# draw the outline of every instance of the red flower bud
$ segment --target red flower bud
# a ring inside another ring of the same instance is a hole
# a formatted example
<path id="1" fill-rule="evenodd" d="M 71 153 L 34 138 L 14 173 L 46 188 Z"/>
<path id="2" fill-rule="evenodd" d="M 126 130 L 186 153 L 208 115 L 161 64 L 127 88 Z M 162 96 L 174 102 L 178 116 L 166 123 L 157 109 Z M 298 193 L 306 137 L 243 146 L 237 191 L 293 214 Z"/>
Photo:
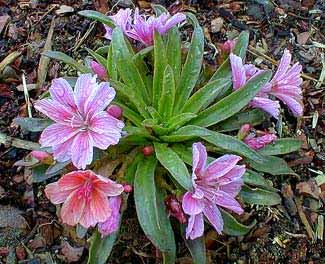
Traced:
<path id="1" fill-rule="evenodd" d="M 240 129 L 237 135 L 238 139 L 243 140 L 249 133 L 252 127 L 250 124 L 244 124 Z"/>
<path id="2" fill-rule="evenodd" d="M 112 116 L 118 119 L 121 119 L 123 112 L 123 111 L 119 106 L 115 105 L 110 105 L 107 110 L 108 113 Z"/>
<path id="3" fill-rule="evenodd" d="M 129 193 L 133 191 L 133 187 L 132 186 L 128 184 L 124 184 L 123 187 L 124 187 L 124 191 L 125 193 Z"/>
<path id="4" fill-rule="evenodd" d="M 154 148 L 151 146 L 144 146 L 146 147 L 142 148 L 142 152 L 144 155 L 145 156 L 149 156 L 153 154 L 154 152 Z"/>
<path id="5" fill-rule="evenodd" d="M 30 152 L 30 155 L 42 163 L 47 164 L 52 164 L 53 160 L 52 155 L 44 151 L 35 151 L 37 150 Z"/>
<path id="6" fill-rule="evenodd" d="M 90 64 L 90 66 L 94 73 L 97 74 L 97 75 L 99 79 L 104 81 L 108 79 L 107 71 L 106 71 L 105 67 L 95 61 L 91 61 Z"/>
<path id="7" fill-rule="evenodd" d="M 176 197 L 172 196 L 168 196 L 165 200 L 165 203 L 167 207 L 168 214 L 171 216 L 175 217 L 179 222 L 183 224 L 187 221 L 184 213 L 182 209 L 181 203 L 178 201 Z"/>

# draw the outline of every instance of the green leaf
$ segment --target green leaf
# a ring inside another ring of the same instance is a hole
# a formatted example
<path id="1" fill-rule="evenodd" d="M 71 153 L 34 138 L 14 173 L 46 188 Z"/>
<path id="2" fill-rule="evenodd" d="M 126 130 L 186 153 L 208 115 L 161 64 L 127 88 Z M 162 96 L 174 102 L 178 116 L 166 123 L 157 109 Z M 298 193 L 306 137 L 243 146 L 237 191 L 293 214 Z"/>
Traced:
<path id="1" fill-rule="evenodd" d="M 160 163 L 169 171 L 171 175 L 183 188 L 187 190 L 191 190 L 192 186 L 191 177 L 186 166 L 182 160 L 171 148 L 167 147 L 167 145 L 156 142 L 154 144 L 156 156 Z"/>
<path id="2" fill-rule="evenodd" d="M 184 240 L 185 244 L 189 250 L 190 254 L 191 254 L 192 258 L 194 264 L 203 264 L 207 263 L 206 256 L 206 254 L 205 241 L 203 236 L 193 240 L 189 239 L 186 239 L 184 235 L 185 233 L 185 231 L 186 225 L 181 225 L 181 228 L 182 236 Z"/>
<path id="3" fill-rule="evenodd" d="M 90 69 L 83 65 L 78 62 L 69 56 L 61 52 L 57 51 L 45 51 L 41 54 L 47 57 L 61 61 L 73 67 L 82 73 L 87 73 L 91 72 Z"/>
<path id="4" fill-rule="evenodd" d="M 254 171 L 247 169 L 243 177 L 244 183 L 249 185 L 258 187 L 271 191 L 278 191 L 277 189 L 272 186 L 271 185 L 262 175 Z"/>
<path id="5" fill-rule="evenodd" d="M 111 252 L 117 237 L 118 233 L 118 231 L 115 232 L 104 238 L 103 237 L 102 239 L 100 234 L 96 229 L 93 233 L 92 237 L 90 239 L 90 244 L 89 253 L 88 264 L 103 264 L 107 263 L 107 261 Z"/>
<path id="6" fill-rule="evenodd" d="M 125 174 L 124 179 L 127 183 L 132 185 L 134 184 L 134 180 L 138 164 L 143 158 L 143 155 L 139 153 L 135 156 L 135 157 L 131 164 L 128 166 Z"/>
<path id="7" fill-rule="evenodd" d="M 167 43 L 166 52 L 168 63 L 172 68 L 174 73 L 175 84 L 178 85 L 179 77 L 180 79 L 181 69 L 181 62 L 182 64 L 181 57 L 181 39 L 179 30 L 177 26 L 174 26 L 168 33 L 168 39 Z"/>
<path id="8" fill-rule="evenodd" d="M 262 111 L 258 109 L 253 109 L 244 112 L 240 112 L 225 120 L 217 124 L 218 125 L 214 128 L 219 132 L 227 132 L 236 130 L 240 129 L 242 125 L 246 124 L 250 124 L 254 126 L 260 124 L 265 120 L 266 116 L 263 111 Z"/>
<path id="9" fill-rule="evenodd" d="M 163 77 L 163 82 L 162 89 L 158 105 L 158 111 L 162 117 L 168 120 L 172 115 L 174 103 L 175 95 L 175 84 L 173 72 L 172 68 L 168 65 L 167 65 L 164 72 Z"/>
<path id="10" fill-rule="evenodd" d="M 113 57 L 116 63 L 118 70 L 123 81 L 128 86 L 133 88 L 136 95 L 148 104 L 149 102 L 149 96 L 146 87 L 137 67 L 132 59 L 134 55 L 130 51 L 128 46 L 124 38 L 123 32 L 117 27 L 113 30 L 112 43 L 112 49 Z"/>
<path id="11" fill-rule="evenodd" d="M 33 167 L 32 172 L 32 181 L 35 183 L 39 183 L 51 178 L 55 176 L 60 174 L 62 171 L 70 162 L 58 162 L 53 165 L 49 166 L 45 164 L 40 164 Z"/>
<path id="12" fill-rule="evenodd" d="M 178 113 L 185 103 L 189 97 L 196 84 L 201 70 L 203 58 L 204 44 L 204 36 L 203 31 L 194 15 L 188 12 L 187 15 L 191 21 L 194 26 L 194 29 L 190 46 L 185 63 L 182 70 L 179 82 L 178 82 L 174 113 Z"/>
<path id="13" fill-rule="evenodd" d="M 158 111 L 154 108 L 150 106 L 148 107 L 147 108 L 147 109 L 152 118 L 153 119 L 157 122 L 161 122 L 162 120 L 162 118 Z"/>
<path id="14" fill-rule="evenodd" d="M 27 131 L 34 132 L 38 132 L 42 131 L 47 127 L 52 124 L 54 122 L 48 119 L 34 118 L 23 118 L 19 117 L 14 119 L 14 122 L 18 125 L 23 129 Z"/>
<path id="15" fill-rule="evenodd" d="M 144 118 L 148 118 L 149 116 L 148 112 L 146 110 L 146 105 L 142 97 L 139 97 L 135 90 L 129 86 L 121 82 L 112 80 L 111 82 L 112 86 L 116 89 L 116 91 L 125 97 L 128 98 L 128 101 L 135 106 L 138 111 Z"/>
<path id="16" fill-rule="evenodd" d="M 110 45 L 104 45 L 106 46 L 102 46 L 95 50 L 95 52 L 102 56 L 107 56 L 107 54 L 109 51 Z"/>
<path id="17" fill-rule="evenodd" d="M 107 64 L 107 60 L 102 56 L 94 51 L 85 47 L 85 48 L 90 55 L 94 58 L 96 59 L 96 61 L 106 68 Z"/>
<path id="18" fill-rule="evenodd" d="M 252 78 L 241 88 L 235 91 L 205 110 L 200 113 L 197 118 L 191 121 L 191 124 L 206 127 L 216 124 L 232 116 L 238 112 L 250 102 L 260 90 L 270 79 L 271 75 L 271 71 L 265 71 Z"/>
<path id="19" fill-rule="evenodd" d="M 167 123 L 167 127 L 168 127 L 170 131 L 177 129 L 187 123 L 198 115 L 191 113 L 183 113 L 181 114 L 177 115 L 171 118 Z"/>
<path id="20" fill-rule="evenodd" d="M 253 189 L 248 187 L 249 186 L 243 186 L 241 191 L 240 194 L 241 198 L 246 202 L 250 204 L 264 205 L 273 206 L 271 205 L 276 205 L 281 203 L 281 199 L 280 195 L 275 192 L 257 188 Z"/>
<path id="21" fill-rule="evenodd" d="M 154 106 L 157 110 L 158 108 L 158 103 L 161 97 L 163 86 L 164 71 L 165 71 L 167 64 L 166 50 L 162 38 L 159 33 L 155 30 L 154 37 L 154 63 L 153 84 L 153 93 L 152 91 L 153 97 L 153 108 Z"/>
<path id="22" fill-rule="evenodd" d="M 113 29 L 115 26 L 114 22 L 107 16 L 99 12 L 91 10 L 82 10 L 84 11 L 79 11 L 78 14 L 87 18 L 98 21 L 108 26 Z"/>
<path id="23" fill-rule="evenodd" d="M 157 161 L 153 155 L 140 161 L 137 168 L 134 184 L 134 198 L 139 222 L 145 234 L 152 242 L 163 254 L 165 263 L 171 264 L 175 262 L 176 254 L 176 246 L 173 231 L 165 209 L 164 198 L 165 192 L 158 186 L 156 186 L 154 177 Z"/>
<path id="24" fill-rule="evenodd" d="M 226 211 L 222 209 L 220 209 L 224 223 L 224 227 L 223 232 L 231 236 L 243 236 L 247 234 L 256 224 L 256 220 L 253 221 L 250 225 L 246 226 L 238 222 L 231 214 Z"/>
<path id="25" fill-rule="evenodd" d="M 107 55 L 107 62 L 106 69 L 107 67 L 108 74 L 111 80 L 118 80 L 118 72 L 116 63 L 113 57 L 113 54 L 112 45 L 110 45 L 109 48 Z"/>
<path id="26" fill-rule="evenodd" d="M 235 153 L 241 156 L 246 158 L 249 164 L 255 169 L 263 172 L 267 172 L 273 175 L 277 175 L 288 174 L 296 175 L 288 166 L 284 160 L 276 157 L 270 156 L 265 156 L 260 154 L 254 150 L 250 148 L 244 143 L 236 138 L 231 136 L 216 132 L 201 127 L 189 125 L 181 128 L 170 135 L 166 136 L 162 136 L 161 139 L 167 142 L 180 142 L 191 139 L 200 138 L 214 145 L 219 148 L 231 153 Z"/>
<path id="27" fill-rule="evenodd" d="M 229 80 L 221 79 L 217 79 L 217 80 L 209 82 L 191 96 L 182 109 L 182 112 L 187 112 L 198 113 L 200 110 L 205 108 L 217 98 L 220 93 L 224 91 L 230 84 L 231 86 L 231 81 Z"/>
<path id="28" fill-rule="evenodd" d="M 263 148 L 257 151 L 261 154 L 266 155 L 281 155 L 297 151 L 301 148 L 302 144 L 302 141 L 297 139 L 291 138 L 282 138 L 277 140 L 272 143 L 267 145 Z"/>
<path id="29" fill-rule="evenodd" d="M 158 16 L 159 16 L 163 14 L 163 13 L 167 13 L 168 15 L 168 13 L 167 9 L 163 6 L 158 4 L 152 4 L 152 7 L 157 17 Z"/>

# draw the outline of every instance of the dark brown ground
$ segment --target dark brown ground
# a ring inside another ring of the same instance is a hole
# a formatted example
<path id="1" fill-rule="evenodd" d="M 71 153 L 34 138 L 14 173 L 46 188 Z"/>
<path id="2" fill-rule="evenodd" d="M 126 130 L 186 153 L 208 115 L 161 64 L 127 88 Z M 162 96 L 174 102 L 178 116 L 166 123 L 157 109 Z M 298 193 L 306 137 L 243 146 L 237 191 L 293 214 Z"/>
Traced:
<path id="1" fill-rule="evenodd" d="M 209 263 L 325 263 L 325 249 L 323 243 L 324 230 L 320 229 L 324 221 L 325 185 L 314 181 L 324 179 L 325 157 L 324 149 L 325 119 L 324 85 L 318 87 L 316 81 L 325 65 L 324 50 L 324 20 L 325 1 L 308 0 L 298 1 L 289 0 L 275 1 L 260 0 L 242 1 L 184 1 L 183 4 L 160 0 L 152 2 L 163 4 L 172 12 L 188 10 L 196 12 L 205 30 L 206 42 L 206 61 L 214 65 L 218 64 L 218 55 L 214 56 L 218 44 L 237 35 L 240 30 L 248 29 L 251 33 L 251 50 L 248 54 L 248 60 L 264 66 L 273 67 L 270 61 L 280 58 L 284 47 L 288 47 L 293 53 L 294 59 L 303 65 L 303 71 L 307 76 L 303 84 L 305 111 L 304 117 L 297 122 L 287 112 L 283 121 L 283 134 L 301 138 L 305 143 L 301 151 L 287 156 L 289 163 L 299 175 L 301 179 L 285 177 L 270 178 L 276 187 L 282 190 L 283 204 L 274 208 L 259 207 L 245 208 L 248 213 L 244 216 L 248 223 L 257 218 L 258 224 L 247 236 L 238 238 L 217 236 L 213 231 L 208 232 L 207 241 Z M 40 134 L 21 131 L 19 127 L 11 121 L 17 116 L 26 117 L 27 111 L 23 92 L 16 88 L 21 84 L 21 74 L 25 73 L 28 84 L 37 83 L 40 53 L 43 49 L 51 22 L 55 18 L 56 24 L 52 42 L 54 50 L 62 51 L 75 58 L 83 58 L 86 54 L 84 47 L 98 48 L 105 41 L 102 37 L 104 31 L 100 25 L 95 26 L 86 39 L 82 40 L 91 24 L 76 14 L 78 10 L 93 9 L 106 13 L 113 6 L 105 0 L 71 1 L 58 0 L 54 1 L 34 0 L 28 1 L 0 0 L 0 62 L 9 54 L 18 50 L 23 54 L 13 62 L 6 75 L 0 75 L 0 131 L 11 136 L 31 141 L 37 141 Z M 78 263 L 84 263 L 87 255 L 87 245 L 84 239 L 79 239 L 73 230 L 62 226 L 56 219 L 54 206 L 49 203 L 43 194 L 44 184 L 30 184 L 30 172 L 12 165 L 29 153 L 27 151 L 1 145 L 0 153 L 0 263 L 14 263 L 17 258 L 24 263 L 63 263 L 74 260 Z M 120 238 L 110 258 L 110 263 L 160 263 L 159 254 L 141 232 L 132 210 L 128 210 L 124 222 Z M 48 68 L 42 69 L 41 73 L 47 72 L 47 78 L 41 90 L 30 90 L 30 97 L 33 102 L 43 90 L 48 89 L 49 81 L 60 75 L 74 75 L 70 68 L 56 62 L 51 62 Z M 179 263 L 191 263 L 188 252 L 179 242 Z M 64 4 L 73 7 L 75 11 L 55 17 L 55 11 Z M 150 9 L 150 1 L 138 1 L 139 7 Z M 263 58 L 254 54 L 256 47 L 267 56 Z M 128 6 L 131 1 L 123 0 L 118 6 Z M 322 230 L 318 234 L 318 239 L 312 239 L 317 229 Z M 7 24 L 2 23 L 6 14 L 10 17 Z"/>

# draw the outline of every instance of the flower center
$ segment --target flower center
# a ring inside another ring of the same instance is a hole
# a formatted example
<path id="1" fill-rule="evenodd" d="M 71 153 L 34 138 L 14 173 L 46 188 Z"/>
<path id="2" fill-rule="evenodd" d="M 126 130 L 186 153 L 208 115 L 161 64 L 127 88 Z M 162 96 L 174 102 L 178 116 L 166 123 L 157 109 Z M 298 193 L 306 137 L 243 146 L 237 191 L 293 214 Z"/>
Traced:
<path id="1" fill-rule="evenodd" d="M 78 190 L 78 198 L 81 199 L 85 199 L 87 203 L 88 202 L 91 200 L 92 193 L 94 188 L 92 182 L 88 181 Z"/>

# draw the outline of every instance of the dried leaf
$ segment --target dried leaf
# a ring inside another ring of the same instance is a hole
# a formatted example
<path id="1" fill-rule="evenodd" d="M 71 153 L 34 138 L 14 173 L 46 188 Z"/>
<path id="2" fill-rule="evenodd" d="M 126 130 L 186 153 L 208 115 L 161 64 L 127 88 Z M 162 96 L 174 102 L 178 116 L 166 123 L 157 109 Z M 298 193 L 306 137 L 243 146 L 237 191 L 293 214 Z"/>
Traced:
<path id="1" fill-rule="evenodd" d="M 67 241 L 63 241 L 61 251 L 64 256 L 65 256 L 68 263 L 73 262 L 75 262 L 79 260 L 82 255 L 84 248 L 85 247 L 72 247 Z"/>
<path id="2" fill-rule="evenodd" d="M 26 229 L 28 226 L 27 222 L 23 216 L 21 216 L 21 211 L 14 207 L 8 206 L 4 206 L 0 205 L 0 228 L 6 228 L 10 227 L 11 228 Z"/>
<path id="3" fill-rule="evenodd" d="M 319 199 L 320 192 L 320 188 L 317 185 L 315 181 L 316 180 L 311 179 L 310 180 L 306 182 L 302 182 L 297 184 L 296 188 L 299 192 L 301 194 L 305 195 L 309 195 L 316 199 Z"/>

